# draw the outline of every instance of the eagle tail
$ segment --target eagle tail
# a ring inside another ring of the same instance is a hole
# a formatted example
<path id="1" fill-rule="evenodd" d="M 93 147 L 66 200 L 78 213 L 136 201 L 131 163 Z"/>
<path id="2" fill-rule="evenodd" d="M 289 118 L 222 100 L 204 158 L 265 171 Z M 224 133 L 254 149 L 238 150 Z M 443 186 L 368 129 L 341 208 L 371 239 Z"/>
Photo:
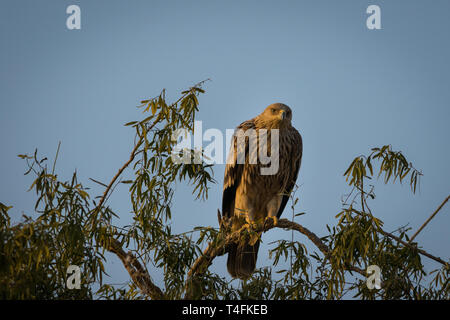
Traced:
<path id="1" fill-rule="evenodd" d="M 228 253 L 227 263 L 227 267 L 228 271 L 233 278 L 238 278 L 244 280 L 249 278 L 255 270 L 258 252 L 259 248 L 260 240 L 258 240 L 253 246 L 246 242 L 238 244 L 235 243 L 230 246 Z"/>

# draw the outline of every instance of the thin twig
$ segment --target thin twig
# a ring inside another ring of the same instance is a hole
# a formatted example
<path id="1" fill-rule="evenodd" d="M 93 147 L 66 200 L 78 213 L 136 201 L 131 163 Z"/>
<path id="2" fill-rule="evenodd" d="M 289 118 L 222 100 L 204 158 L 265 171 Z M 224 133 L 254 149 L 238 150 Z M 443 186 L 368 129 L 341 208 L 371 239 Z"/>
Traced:
<path id="1" fill-rule="evenodd" d="M 436 215 L 441 209 L 448 201 L 450 198 L 450 194 L 440 205 L 434 212 L 425 222 L 410 239 L 409 242 L 410 244 L 414 239 L 424 228 Z"/>
<path id="2" fill-rule="evenodd" d="M 89 178 L 90 180 L 94 182 L 107 188 L 108 186 L 105 184 L 99 181 L 92 178 Z"/>
<path id="3" fill-rule="evenodd" d="M 389 237 L 399 242 L 405 246 L 411 248 L 415 248 L 421 254 L 446 266 L 450 265 L 449 264 L 440 258 L 432 255 L 427 252 L 424 250 L 417 248 L 417 246 L 413 245 L 390 233 L 383 230 L 380 230 L 380 232 L 384 235 Z"/>
<path id="4" fill-rule="evenodd" d="M 54 175 L 55 168 L 57 160 L 59 153 L 61 142 L 62 141 L 59 141 L 56 154 L 55 157 L 52 169 L 52 175 Z"/>
<path id="5" fill-rule="evenodd" d="M 134 159 L 136 155 L 136 152 L 139 147 L 142 143 L 142 141 L 139 141 L 135 146 L 132 151 L 128 160 L 118 171 L 109 184 L 105 190 L 98 204 L 94 210 L 95 211 L 96 211 L 101 208 L 106 199 L 107 196 L 110 190 L 117 179 L 122 173 L 129 165 Z"/>

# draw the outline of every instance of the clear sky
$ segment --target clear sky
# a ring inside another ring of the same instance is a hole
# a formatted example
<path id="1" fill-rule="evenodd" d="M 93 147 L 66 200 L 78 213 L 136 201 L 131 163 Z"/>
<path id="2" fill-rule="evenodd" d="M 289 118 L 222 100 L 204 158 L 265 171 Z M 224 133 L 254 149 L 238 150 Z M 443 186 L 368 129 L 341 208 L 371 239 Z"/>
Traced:
<path id="1" fill-rule="evenodd" d="M 449 148 L 450 88 L 450 25 L 448 21 L 450 1 L 363 1 L 171 1 L 1 0 L 0 5 L 0 201 L 15 207 L 10 211 L 16 220 L 24 213 L 33 215 L 34 194 L 26 192 L 32 181 L 31 176 L 24 176 L 25 165 L 16 154 L 32 153 L 36 147 L 41 154 L 53 159 L 59 141 L 63 142 L 56 169 L 62 179 L 69 179 L 76 169 L 82 182 L 97 192 L 101 191 L 88 177 L 107 182 L 127 159 L 132 148 L 133 130 L 122 125 L 143 116 L 136 108 L 140 100 L 155 96 L 165 87 L 169 98 L 176 98 L 179 92 L 199 81 L 210 78 L 200 99 L 199 120 L 203 120 L 203 128 L 227 129 L 255 116 L 271 103 L 282 101 L 293 109 L 293 124 L 303 135 L 304 157 L 298 181 L 300 202 L 297 212 L 306 211 L 297 221 L 320 235 L 326 234 L 326 224 L 334 225 L 341 206 L 341 196 L 349 191 L 342 174 L 354 157 L 367 152 L 373 147 L 388 144 L 403 152 L 423 174 L 419 192 L 413 196 L 408 186 L 375 184 L 377 197 L 372 207 L 374 214 L 384 221 L 387 232 L 406 224 L 416 230 L 450 192 Z M 178 184 L 174 208 L 173 228 L 181 233 L 198 225 L 217 226 L 216 211 L 220 207 L 224 165 L 214 167 L 218 184 L 212 186 L 209 199 L 204 202 L 194 201 L 188 186 Z M 449 209 L 447 205 L 416 239 L 424 249 L 445 259 L 449 257 Z M 117 189 L 110 202 L 124 224 L 130 221 L 130 206 L 126 186 Z M 264 235 L 257 267 L 268 266 L 267 243 L 282 238 L 290 239 L 290 232 L 273 230 Z M 68 30 L 66 8 L 73 3 L 81 7 L 81 30 Z M 381 7 L 381 30 L 368 30 L 366 9 L 371 3 Z M 124 282 L 129 278 L 119 260 L 113 257 L 108 267 L 112 283 Z M 214 270 L 226 276 L 225 257 L 219 257 L 213 264 Z M 296 239 L 311 247 L 308 239 L 296 234 Z M 424 258 L 427 268 L 437 266 Z"/>

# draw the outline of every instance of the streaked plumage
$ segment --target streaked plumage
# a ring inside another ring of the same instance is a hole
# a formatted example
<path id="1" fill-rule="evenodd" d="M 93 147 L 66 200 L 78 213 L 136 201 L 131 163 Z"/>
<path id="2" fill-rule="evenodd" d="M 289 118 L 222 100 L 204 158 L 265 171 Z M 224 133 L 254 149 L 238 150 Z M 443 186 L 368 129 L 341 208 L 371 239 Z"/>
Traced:
<path id="1" fill-rule="evenodd" d="M 270 216 L 278 218 L 280 217 L 289 199 L 289 195 L 295 184 L 301 164 L 302 152 L 302 138 L 298 131 L 291 125 L 292 111 L 287 105 L 276 103 L 267 107 L 263 113 L 252 119 L 241 123 L 236 129 L 246 131 L 252 129 L 259 133 L 263 129 L 267 129 L 267 149 L 270 155 L 271 129 L 279 129 L 279 170 L 273 175 L 261 175 L 261 168 L 270 166 L 270 164 L 262 165 L 259 160 L 256 164 L 251 164 L 254 154 L 248 155 L 249 143 L 251 146 L 252 137 L 245 139 L 245 145 L 237 146 L 236 130 L 232 143 L 231 157 L 226 166 L 225 172 L 222 205 L 222 215 L 227 218 L 231 218 L 232 231 L 239 230 L 246 221 L 258 222 L 262 223 L 264 219 Z M 228 252 L 227 269 L 233 277 L 243 279 L 249 278 L 255 269 L 260 240 L 253 244 L 246 242 L 232 245 Z M 239 155 L 245 149 L 245 163 L 240 164 L 237 160 Z M 257 148 L 254 153 L 263 146 L 261 139 L 257 139 Z"/>

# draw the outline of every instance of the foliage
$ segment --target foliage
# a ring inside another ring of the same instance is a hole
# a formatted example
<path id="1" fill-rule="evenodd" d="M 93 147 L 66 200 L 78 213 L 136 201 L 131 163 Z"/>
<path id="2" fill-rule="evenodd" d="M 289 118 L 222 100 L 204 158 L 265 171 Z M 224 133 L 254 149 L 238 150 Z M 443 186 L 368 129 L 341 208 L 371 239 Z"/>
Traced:
<path id="1" fill-rule="evenodd" d="M 108 185 L 98 182 L 106 189 L 101 197 L 95 197 L 79 182 L 75 172 L 70 181 L 61 182 L 55 172 L 55 162 L 50 172 L 47 167 L 47 159 L 38 159 L 37 152 L 32 155 L 18 155 L 27 162 L 27 174 L 33 173 L 36 177 L 30 188 L 36 192 L 35 219 L 25 215 L 22 222 L 13 225 L 8 212 L 12 207 L 0 202 L 0 298 L 7 299 L 146 299 L 152 298 L 179 299 L 188 297 L 198 299 L 340 299 L 348 297 L 348 292 L 361 299 L 449 299 L 449 264 L 443 261 L 442 268 L 428 273 L 423 269 L 421 248 L 415 243 L 409 243 L 407 230 L 400 228 L 395 236 L 383 230 L 383 222 L 372 213 L 368 201 L 375 199 L 374 187 L 367 188 L 365 183 L 375 175 L 384 177 L 384 182 L 408 181 L 414 193 L 422 173 L 414 168 L 399 151 L 394 151 L 390 145 L 372 149 L 369 155 L 356 157 L 344 174 L 352 189 L 338 214 L 336 226 L 327 226 L 328 234 L 317 240 L 322 243 L 316 252 L 308 252 L 305 245 L 297 241 L 280 240 L 271 244 L 270 255 L 274 265 L 257 270 L 251 278 L 236 287 L 226 278 L 211 272 L 208 268 L 215 256 L 222 254 L 229 232 L 220 220 L 221 228 L 198 227 L 180 234 L 173 234 L 171 226 L 174 187 L 177 182 L 186 181 L 192 185 L 193 194 L 196 199 L 207 199 L 209 185 L 215 182 L 211 165 L 205 163 L 199 151 L 189 149 L 176 151 L 178 155 L 190 159 L 190 163 L 179 163 L 171 157 L 177 141 L 173 138 L 179 128 L 192 132 L 199 103 L 198 96 L 204 92 L 202 82 L 181 93 L 180 98 L 172 103 L 167 103 L 164 89 L 157 97 L 141 101 L 140 107 L 146 116 L 143 120 L 126 123 L 135 130 L 135 141 L 129 159 L 119 170 Z M 128 185 L 133 217 L 132 225 L 120 227 L 113 225 L 113 218 L 120 217 L 106 203 L 118 184 Z M 130 282 L 121 287 L 103 283 L 107 251 L 116 253 L 130 274 Z M 382 271 L 382 287 L 378 290 L 369 290 L 366 285 L 365 270 L 370 265 L 378 265 Z M 67 271 L 68 265 L 79 265 L 82 271 L 81 290 L 66 289 Z M 163 271 L 163 283 L 160 289 L 153 284 L 146 265 Z M 121 174 L 127 168 L 133 170 L 134 179 L 121 181 Z M 289 261 L 289 269 L 276 270 L 277 264 Z M 291 194 L 293 219 L 298 198 Z M 250 230 L 243 230 L 241 236 L 248 236 Z M 376 174 L 376 160 L 381 163 Z M 206 264 L 200 265 L 202 257 Z"/>
<path id="2" fill-rule="evenodd" d="M 64 183 L 57 181 L 56 175 L 48 173 L 46 167 L 42 167 L 38 161 L 33 162 L 38 166 L 37 177 L 32 186 L 35 190 L 38 196 L 35 209 L 41 215 L 35 220 L 25 215 L 22 223 L 12 226 L 8 214 L 10 208 L 0 203 L 0 298 L 5 299 L 88 299 L 93 297 L 92 284 L 97 281 L 101 281 L 104 271 L 104 257 L 98 247 L 93 240 L 92 233 L 87 231 L 88 217 L 87 207 L 89 196 L 85 189 L 77 182 L 76 174 L 74 174 L 72 180 Z M 67 275 L 66 271 L 69 265 L 79 265 L 83 276 L 80 290 L 66 290 Z"/>

